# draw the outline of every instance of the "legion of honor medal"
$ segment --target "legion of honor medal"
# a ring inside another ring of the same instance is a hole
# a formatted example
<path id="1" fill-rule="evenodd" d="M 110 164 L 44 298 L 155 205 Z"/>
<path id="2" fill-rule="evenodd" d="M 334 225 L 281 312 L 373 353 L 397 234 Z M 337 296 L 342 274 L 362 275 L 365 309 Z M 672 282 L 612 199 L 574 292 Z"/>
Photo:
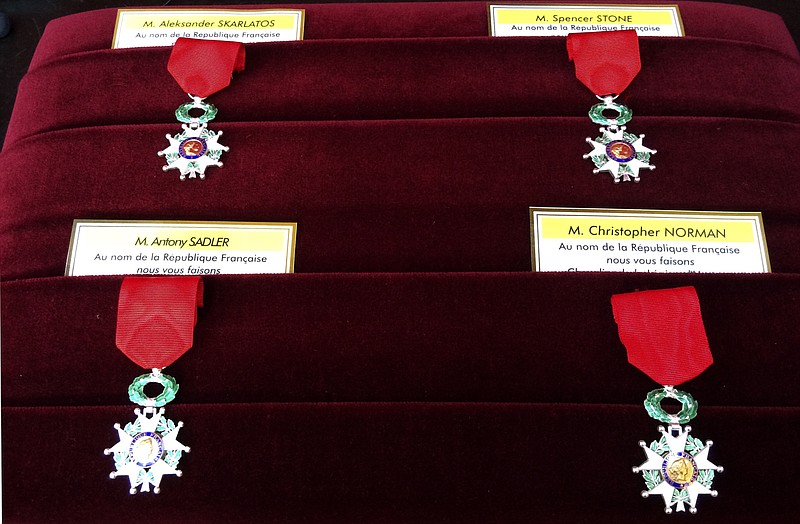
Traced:
<path id="1" fill-rule="evenodd" d="M 709 454 L 714 442 L 709 440 L 703 441 L 691 435 L 692 428 L 686 424 L 697 415 L 698 405 L 691 395 L 673 387 L 699 375 L 713 362 L 701 316 L 698 298 L 693 287 L 681 288 L 613 295 L 612 305 L 621 340 L 626 348 L 629 362 L 661 384 L 669 384 L 648 393 L 644 405 L 649 416 L 665 424 L 658 427 L 660 437 L 650 442 L 638 441 L 645 455 L 645 461 L 631 470 L 642 475 L 645 487 L 640 496 L 646 498 L 657 495 L 663 499 L 665 513 L 688 511 L 694 515 L 700 495 L 717 496 L 717 491 L 711 488 L 716 474 L 724 469 L 710 461 Z M 669 414 L 660 404 L 665 397 L 677 400 L 682 406 L 677 414 Z"/>
<path id="2" fill-rule="evenodd" d="M 644 441 L 638 442 L 646 456 L 646 460 L 639 466 L 632 468 L 633 472 L 642 474 L 646 488 L 641 494 L 646 498 L 652 495 L 657 495 L 663 498 L 666 513 L 685 511 L 688 505 L 690 513 L 696 513 L 697 498 L 704 493 L 716 497 L 718 492 L 710 488 L 716 473 L 722 472 L 723 468 L 712 463 L 708 458 L 709 452 L 713 444 L 711 440 L 703 441 L 690 435 L 691 426 L 686 425 L 697 413 L 697 404 L 690 394 L 676 389 L 671 385 L 649 392 L 644 403 L 648 413 L 651 417 L 669 425 L 657 427 L 662 436 L 648 444 Z M 678 400 L 683 408 L 676 414 L 668 414 L 659 403 L 666 397 Z"/>
<path id="3" fill-rule="evenodd" d="M 147 492 L 159 493 L 163 477 L 169 475 L 180 477 L 182 473 L 178 466 L 183 454 L 191 450 L 177 439 L 183 423 L 166 417 L 164 406 L 175 398 L 178 388 L 177 380 L 161 371 L 191 347 L 197 307 L 202 305 L 202 282 L 199 277 L 129 277 L 124 280 L 120 291 L 116 340 L 118 348 L 135 363 L 152 371 L 135 378 L 128 389 L 129 399 L 140 407 L 134 409 L 135 420 L 124 425 L 118 423 L 114 425 L 119 441 L 103 452 L 113 456 L 115 470 L 110 473 L 110 478 L 128 477 L 130 493 Z M 162 391 L 155 398 L 144 393 L 144 387 L 152 383 L 160 384 Z"/>
<path id="4" fill-rule="evenodd" d="M 178 465 L 183 453 L 188 453 L 191 449 L 177 440 L 179 430 L 183 426 L 183 422 L 176 422 L 164 416 L 165 410 L 162 406 L 174 399 L 178 386 L 174 378 L 161 373 L 160 369 L 154 368 L 151 373 L 138 376 L 129 387 L 129 397 L 131 401 L 143 407 L 134 409 L 136 419 L 132 422 L 128 422 L 124 427 L 118 423 L 114 425 L 120 441 L 112 447 L 104 450 L 105 455 L 113 454 L 115 470 L 108 475 L 113 479 L 122 476 L 128 477 L 131 494 L 152 491 L 159 494 L 162 477 L 166 475 L 183 475 Z M 143 393 L 143 386 L 153 382 L 163 385 L 163 393 L 152 399 Z"/>
<path id="5" fill-rule="evenodd" d="M 182 131 L 175 135 L 165 134 L 170 146 L 158 152 L 167 162 L 163 170 L 178 169 L 181 181 L 187 178 L 205 178 L 205 171 L 210 166 L 222 167 L 221 155 L 230 149 L 219 142 L 222 131 L 216 132 L 208 128 L 208 123 L 215 118 L 218 111 L 214 105 L 206 102 L 205 98 L 229 85 L 232 73 L 244 69 L 244 45 L 236 42 L 179 38 L 173 47 L 168 64 L 169 71 L 192 101 L 179 106 L 175 113 L 178 122 L 182 123 Z"/>
<path id="6" fill-rule="evenodd" d="M 586 141 L 593 149 L 582 157 L 590 160 L 595 164 L 594 173 L 606 172 L 612 175 L 614 183 L 625 181 L 640 182 L 640 170 L 652 170 L 656 167 L 650 164 L 650 157 L 657 152 L 643 145 L 644 134 L 636 135 L 627 131 L 626 124 L 631 120 L 633 113 L 629 108 L 616 102 L 619 95 L 629 84 L 638 73 L 641 67 L 637 33 L 633 30 L 602 32 L 572 33 L 567 36 L 568 57 L 575 62 L 576 77 L 595 93 L 600 102 L 591 107 L 589 114 L 591 121 L 600 125 L 600 135 L 593 139 L 587 136 Z"/>
<path id="7" fill-rule="evenodd" d="M 162 170 L 176 169 L 180 171 L 180 180 L 198 177 L 204 180 L 206 168 L 210 166 L 222 167 L 220 160 L 222 153 L 228 151 L 229 147 L 219 144 L 218 140 L 223 131 L 215 132 L 207 128 L 207 123 L 213 119 L 217 111 L 216 107 L 203 101 L 205 99 L 190 95 L 192 102 L 181 105 L 176 111 L 176 116 L 179 122 L 183 122 L 182 127 L 183 131 L 175 135 L 166 134 L 170 146 L 158 152 L 158 156 L 164 156 L 167 162 Z M 198 109 L 202 111 L 201 115 L 194 117 L 188 112 L 193 109 Z"/>

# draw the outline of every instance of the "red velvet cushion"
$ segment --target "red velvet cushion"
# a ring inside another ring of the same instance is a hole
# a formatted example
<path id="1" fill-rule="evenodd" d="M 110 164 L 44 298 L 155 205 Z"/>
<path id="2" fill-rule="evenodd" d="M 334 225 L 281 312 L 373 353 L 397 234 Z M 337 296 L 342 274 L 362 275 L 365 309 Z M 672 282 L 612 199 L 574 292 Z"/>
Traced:
<path id="1" fill-rule="evenodd" d="M 0 219 L 1 265 L 5 279 L 59 275 L 63 268 L 73 218 L 200 219 L 295 221 L 299 224 L 297 271 L 523 271 L 530 268 L 527 205 L 763 211 L 775 271 L 798 271 L 796 202 L 800 179 L 788 175 L 800 134 L 800 66 L 789 36 L 774 17 L 751 10 L 750 31 L 731 34 L 727 24 L 740 18 L 742 8 L 699 6 L 689 3 L 684 11 L 687 38 L 641 38 L 643 70 L 621 98 L 636 114 L 628 129 L 648 135 L 648 145 L 660 151 L 653 161 L 657 168 L 638 185 L 614 186 L 608 177 L 592 175 L 584 139 L 598 133 L 585 114 L 596 99 L 575 77 L 562 38 L 490 38 L 465 23 L 445 37 L 314 39 L 314 10 L 308 12 L 307 41 L 248 45 L 247 68 L 229 88 L 210 98 L 220 112 L 212 127 L 223 131 L 229 148 L 222 169 L 210 168 L 206 181 L 179 184 L 174 172 L 163 173 L 157 152 L 167 145 L 163 135 L 180 130 L 172 113 L 186 98 L 166 70 L 169 48 L 108 50 L 95 33 L 78 33 L 73 40 L 91 42 L 92 50 L 52 53 L 68 27 L 47 31 L 31 70 L 22 83 L 3 154 L 1 183 L 4 213 Z M 345 24 L 353 11 L 374 11 L 376 27 L 398 6 L 312 6 L 340 19 L 324 28 Z M 111 10 L 69 17 L 61 23 L 97 20 L 91 27 L 109 27 Z M 698 17 L 729 39 L 693 36 Z M 448 14 L 452 4 L 414 6 L 409 18 L 417 11 Z"/>
<path id="2" fill-rule="evenodd" d="M 180 434 L 193 451 L 182 460 L 183 478 L 165 477 L 160 495 L 128 495 L 125 480 L 108 480 L 113 462 L 101 452 L 117 440 L 112 424 L 133 417 L 124 389 L 139 370 L 113 347 L 116 296 L 121 278 L 54 278 L 3 284 L 4 356 L 2 377 L 5 515 L 9 522 L 138 520 L 143 512 L 179 521 L 226 522 L 528 522 L 536 517 L 551 522 L 663 522 L 661 502 L 639 498 L 644 483 L 629 469 L 645 460 L 636 442 L 659 435 L 640 402 L 655 384 L 631 365 L 617 336 L 607 297 L 616 292 L 695 285 L 716 363 L 685 387 L 701 404 L 692 435 L 716 441 L 712 459 L 727 468 L 714 482 L 721 496 L 701 499 L 702 518 L 707 522 L 790 521 L 797 508 L 784 491 L 800 487 L 787 458 L 796 448 L 800 415 L 794 390 L 800 364 L 797 357 L 800 278 L 796 275 L 676 275 L 614 274 L 454 273 L 426 274 L 281 275 L 208 278 L 193 349 L 168 370 L 182 386 L 167 414 L 186 423 Z M 774 484 L 781 490 L 753 489 Z"/>
<path id="3" fill-rule="evenodd" d="M 685 386 L 701 404 L 693 435 L 717 441 L 713 460 L 727 468 L 714 483 L 720 497 L 700 499 L 705 522 L 789 521 L 798 480 L 787 460 L 796 450 L 800 413 L 794 389 L 800 369 L 800 249 L 800 178 L 792 175 L 800 142 L 800 57 L 779 17 L 761 11 L 718 4 L 680 2 L 687 38 L 641 38 L 643 70 L 621 97 L 635 112 L 629 130 L 646 134 L 657 168 L 638 184 L 618 185 L 592 172 L 584 139 L 598 132 L 585 114 L 596 99 L 574 77 L 563 38 L 488 38 L 485 2 L 307 5 L 306 41 L 247 45 L 247 69 L 210 100 L 220 109 L 212 128 L 224 130 L 225 167 L 209 169 L 206 180 L 178 181 L 176 174 L 161 172 L 164 135 L 179 130 L 172 113 L 186 99 L 165 69 L 169 49 L 109 50 L 115 10 L 87 12 L 50 23 L 20 90 L 0 161 L 0 272 L 2 280 L 3 511 L 7 522 L 129 522 L 158 517 L 176 522 L 598 522 L 663 522 L 662 504 L 638 497 L 644 483 L 629 470 L 644 460 L 636 441 L 658 436 L 641 403 L 654 383 L 626 362 L 608 302 L 613 293 L 691 285 L 697 288 L 715 365 Z M 159 496 L 128 496 L 125 481 L 106 478 L 113 462 L 101 452 L 115 440 L 114 424 L 132 415 L 125 388 L 140 371 L 113 347 L 119 277 L 61 278 L 73 218 L 298 221 L 296 275 L 208 277 L 193 349 L 169 369 L 182 386 L 171 412 L 187 424 L 180 435 L 194 450 L 182 462 L 183 478 L 166 477 Z M 528 206 L 547 206 L 763 211 L 774 275 L 530 274 Z"/>

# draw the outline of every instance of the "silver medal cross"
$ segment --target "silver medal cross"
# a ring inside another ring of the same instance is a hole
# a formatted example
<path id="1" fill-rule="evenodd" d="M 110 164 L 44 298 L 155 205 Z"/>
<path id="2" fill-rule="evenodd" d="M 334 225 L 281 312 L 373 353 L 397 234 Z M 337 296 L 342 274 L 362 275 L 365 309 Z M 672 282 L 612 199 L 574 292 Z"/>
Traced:
<path id="1" fill-rule="evenodd" d="M 135 409 L 136 420 L 127 424 L 123 427 L 118 423 L 114 425 L 120 441 L 112 447 L 104 450 L 104 455 L 113 455 L 115 470 L 108 475 L 113 479 L 123 476 L 129 477 L 130 493 L 147 492 L 159 493 L 162 476 L 173 475 L 180 477 L 183 473 L 177 467 L 183 453 L 189 453 L 191 449 L 177 440 L 179 431 L 183 426 L 183 422 L 174 422 L 164 416 L 165 410 L 162 406 L 174 399 L 178 388 L 177 383 L 173 377 L 161 373 L 160 369 L 153 369 L 152 373 L 138 376 L 128 388 L 130 401 L 144 407 Z M 144 386 L 150 383 L 157 383 L 163 386 L 163 392 L 153 399 L 144 393 Z"/>
<path id="2" fill-rule="evenodd" d="M 602 135 L 593 140 L 587 136 L 586 141 L 594 148 L 591 152 L 583 155 L 583 159 L 590 158 L 596 166 L 593 173 L 608 172 L 613 176 L 614 184 L 623 181 L 640 182 L 639 173 L 641 169 L 654 170 L 655 166 L 649 164 L 650 157 L 658 151 L 645 147 L 642 142 L 645 135 L 635 135 L 627 132 L 624 124 L 630 121 L 632 117 L 632 111 L 627 107 L 614 102 L 614 97 L 597 97 L 604 101 L 595 105 L 591 108 L 589 115 L 593 122 L 607 127 L 599 127 Z M 614 117 L 606 116 L 603 111 L 612 111 L 618 114 Z"/>
<path id="3" fill-rule="evenodd" d="M 710 489 L 716 473 L 723 473 L 723 468 L 712 463 L 708 458 L 713 442 L 709 440 L 705 442 L 690 435 L 691 427 L 685 424 L 696 415 L 698 405 L 691 395 L 669 386 L 649 392 L 644 404 L 648 413 L 652 418 L 670 424 L 667 428 L 658 426 L 661 438 L 648 444 L 644 441 L 639 441 L 639 445 L 645 453 L 647 459 L 640 466 L 632 468 L 633 472 L 642 474 L 647 489 L 641 492 L 642 497 L 646 498 L 652 495 L 662 496 L 665 506 L 664 511 L 668 514 L 685 511 L 687 504 L 691 514 L 697 513 L 696 504 L 700 495 L 706 494 L 716 497 L 718 491 Z M 661 406 L 661 401 L 665 398 L 670 398 L 680 401 L 682 408 L 677 414 L 669 414 Z"/>
<path id="4" fill-rule="evenodd" d="M 207 123 L 216 116 L 217 110 L 215 106 L 205 103 L 201 97 L 192 97 L 192 102 L 181 105 L 175 112 L 177 120 L 183 123 L 183 131 L 175 136 L 165 134 L 170 146 L 158 152 L 158 156 L 164 156 L 168 164 L 162 168 L 165 172 L 170 169 L 177 169 L 181 172 L 180 179 L 195 178 L 205 179 L 205 169 L 210 166 L 223 167 L 219 160 L 223 152 L 228 152 L 229 148 L 219 143 L 218 140 L 223 131 L 215 132 L 207 129 Z M 204 111 L 200 116 L 192 117 L 189 112 L 194 109 Z"/>

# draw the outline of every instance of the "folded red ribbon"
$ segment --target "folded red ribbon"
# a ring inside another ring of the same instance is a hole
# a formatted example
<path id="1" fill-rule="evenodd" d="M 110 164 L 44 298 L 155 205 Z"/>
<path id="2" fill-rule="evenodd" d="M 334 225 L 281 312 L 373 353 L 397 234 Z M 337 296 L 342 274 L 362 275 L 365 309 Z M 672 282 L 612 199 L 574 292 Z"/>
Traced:
<path id="1" fill-rule="evenodd" d="M 125 277 L 120 290 L 118 307 L 116 341 L 117 347 L 134 362 L 144 368 L 163 368 L 172 363 L 187 351 L 193 345 L 193 332 L 197 316 L 197 307 L 202 307 L 203 283 L 201 277 Z"/>
<path id="2" fill-rule="evenodd" d="M 618 95 L 628 86 L 641 69 L 638 36 L 635 30 L 625 30 L 621 31 L 613 31 L 578 33 L 567 34 L 567 49 L 570 62 L 574 60 L 576 77 L 597 96 Z"/>
<path id="3" fill-rule="evenodd" d="M 611 299 L 614 318 L 618 325 L 619 336 L 627 351 L 628 361 L 661 385 L 675 386 L 694 378 L 704 371 L 713 361 L 701 315 L 699 301 L 693 286 L 670 289 L 638 292 L 613 295 Z"/>
<path id="4" fill-rule="evenodd" d="M 245 64 L 245 45 L 239 42 L 179 38 L 174 45 L 168 63 L 168 69 L 179 85 L 185 92 L 197 97 L 204 98 L 230 85 L 232 73 L 242 71 Z"/>

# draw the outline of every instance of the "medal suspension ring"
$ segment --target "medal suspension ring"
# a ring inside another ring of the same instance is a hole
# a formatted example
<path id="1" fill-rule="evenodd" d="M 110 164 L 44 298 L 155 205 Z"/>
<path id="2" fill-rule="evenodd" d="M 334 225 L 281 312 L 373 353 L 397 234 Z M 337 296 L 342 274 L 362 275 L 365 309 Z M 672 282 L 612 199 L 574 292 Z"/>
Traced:
<path id="1" fill-rule="evenodd" d="M 179 122 L 188 123 L 207 123 L 215 118 L 218 110 L 214 105 L 204 102 L 200 97 L 192 97 L 193 101 L 189 103 L 182 104 L 175 112 L 175 116 Z M 203 111 L 201 115 L 193 118 L 189 112 L 193 109 L 199 109 Z"/>
<path id="2" fill-rule="evenodd" d="M 174 400 L 179 387 L 176 380 L 171 376 L 159 373 L 142 374 L 135 378 L 128 389 L 129 397 L 132 402 L 141 406 L 150 406 L 161 407 Z M 144 387 L 151 383 L 158 383 L 163 387 L 163 391 L 153 399 L 144 393 Z"/>
<path id="3" fill-rule="evenodd" d="M 698 404 L 690 394 L 670 387 L 666 387 L 651 391 L 647 395 L 644 405 L 649 415 L 653 418 L 662 422 L 672 424 L 676 423 L 685 424 L 694 418 L 697 414 Z M 666 412 L 661 406 L 661 401 L 665 398 L 673 398 L 681 403 L 682 408 L 677 414 L 673 415 Z"/>

